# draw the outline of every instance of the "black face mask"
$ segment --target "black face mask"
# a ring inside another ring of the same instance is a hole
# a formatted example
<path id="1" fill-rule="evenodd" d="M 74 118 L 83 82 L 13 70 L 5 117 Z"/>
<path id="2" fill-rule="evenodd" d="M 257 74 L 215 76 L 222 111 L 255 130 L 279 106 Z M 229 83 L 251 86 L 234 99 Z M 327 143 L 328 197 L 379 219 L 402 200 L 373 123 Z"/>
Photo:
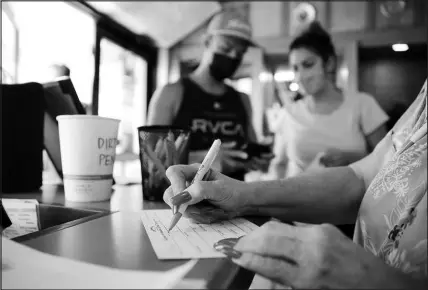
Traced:
<path id="1" fill-rule="evenodd" d="M 241 59 L 230 58 L 230 57 L 221 54 L 215 53 L 213 56 L 211 63 L 209 67 L 211 76 L 217 81 L 221 81 L 232 76 L 236 71 L 241 63 Z"/>

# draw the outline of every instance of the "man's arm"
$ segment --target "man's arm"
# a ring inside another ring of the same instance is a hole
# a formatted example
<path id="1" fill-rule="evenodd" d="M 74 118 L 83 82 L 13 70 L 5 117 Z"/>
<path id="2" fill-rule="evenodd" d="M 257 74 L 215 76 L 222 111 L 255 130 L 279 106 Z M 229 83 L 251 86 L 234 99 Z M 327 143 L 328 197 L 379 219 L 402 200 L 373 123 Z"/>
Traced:
<path id="1" fill-rule="evenodd" d="M 175 83 L 173 84 L 169 84 L 157 90 L 154 94 L 151 100 L 148 111 L 147 125 L 171 125 L 177 113 L 182 100 L 182 96 L 183 90 L 181 83 Z"/>
<path id="2" fill-rule="evenodd" d="M 245 213 L 252 215 L 268 215 L 286 221 L 298 221 L 310 223 L 320 223 L 347 224 L 355 221 L 359 208 L 360 204 L 365 192 L 365 188 L 364 181 L 349 167 L 337 167 L 323 169 L 316 171 L 303 173 L 297 176 L 282 180 L 253 182 L 248 184 L 245 188 L 248 197 L 247 204 L 248 211 Z"/>
<path id="3" fill-rule="evenodd" d="M 241 99 L 247 114 L 247 129 L 249 141 L 252 142 L 257 143 L 258 141 L 257 142 L 258 139 L 255 131 L 253 126 L 252 113 L 252 108 L 249 96 L 243 93 L 239 93 L 241 97 Z"/>

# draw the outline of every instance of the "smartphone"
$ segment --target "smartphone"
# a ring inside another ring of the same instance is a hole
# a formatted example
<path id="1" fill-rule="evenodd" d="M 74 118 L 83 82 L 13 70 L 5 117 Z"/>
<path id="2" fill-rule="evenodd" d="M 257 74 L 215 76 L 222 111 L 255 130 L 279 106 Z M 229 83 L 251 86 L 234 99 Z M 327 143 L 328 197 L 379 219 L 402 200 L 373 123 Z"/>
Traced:
<path id="1" fill-rule="evenodd" d="M 255 157 L 262 157 L 263 154 L 271 154 L 272 152 L 272 145 L 263 144 L 253 143 L 251 142 L 247 144 L 243 149 L 248 155 L 248 157 L 249 159 Z"/>

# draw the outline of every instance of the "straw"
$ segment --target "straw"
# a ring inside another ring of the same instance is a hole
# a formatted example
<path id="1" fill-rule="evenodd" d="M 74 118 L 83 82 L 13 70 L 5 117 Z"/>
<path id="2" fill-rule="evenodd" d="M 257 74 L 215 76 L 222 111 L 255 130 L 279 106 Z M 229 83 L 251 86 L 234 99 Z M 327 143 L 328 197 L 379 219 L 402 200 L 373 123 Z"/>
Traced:
<path id="1" fill-rule="evenodd" d="M 167 156 L 166 166 L 168 167 L 175 164 L 178 164 L 177 151 L 176 153 L 175 145 L 174 134 L 170 131 L 168 134 L 167 138 L 165 140 L 165 149 Z"/>
<path id="2" fill-rule="evenodd" d="M 155 154 L 149 146 L 146 146 L 144 143 L 143 148 L 143 149 L 146 153 L 148 157 L 153 163 L 160 172 L 161 176 L 168 180 L 168 179 L 166 176 L 166 170 L 165 168 L 156 156 Z M 153 172 L 150 169 L 149 167 L 149 172 Z"/>
<path id="3" fill-rule="evenodd" d="M 163 152 L 164 144 L 164 140 L 161 138 L 159 138 L 156 144 L 154 154 L 155 152 L 155 156 L 162 162 L 165 156 L 165 152 Z"/>

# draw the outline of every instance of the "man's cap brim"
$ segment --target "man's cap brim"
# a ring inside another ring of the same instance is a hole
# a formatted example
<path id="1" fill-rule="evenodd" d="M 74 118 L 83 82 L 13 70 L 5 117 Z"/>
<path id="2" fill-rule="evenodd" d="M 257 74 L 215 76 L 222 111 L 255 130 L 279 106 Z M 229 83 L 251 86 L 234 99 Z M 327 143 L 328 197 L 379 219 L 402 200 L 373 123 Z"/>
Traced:
<path id="1" fill-rule="evenodd" d="M 248 43 L 250 47 L 260 47 L 252 38 L 247 35 L 237 32 L 239 31 L 223 30 L 219 30 L 211 32 L 210 33 L 210 34 L 215 35 L 220 35 L 236 37 L 237 38 L 245 41 Z"/>

